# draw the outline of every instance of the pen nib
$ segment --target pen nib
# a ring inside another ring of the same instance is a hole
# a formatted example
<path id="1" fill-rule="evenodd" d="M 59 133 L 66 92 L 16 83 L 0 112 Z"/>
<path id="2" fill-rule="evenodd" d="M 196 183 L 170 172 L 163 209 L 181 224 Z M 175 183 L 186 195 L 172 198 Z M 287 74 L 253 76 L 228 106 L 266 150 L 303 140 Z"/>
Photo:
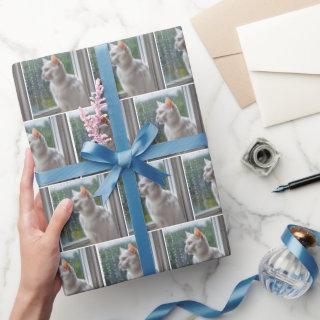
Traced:
<path id="1" fill-rule="evenodd" d="M 273 192 L 278 193 L 282 192 L 288 189 L 288 186 L 286 185 L 282 185 L 278 187 L 274 190 L 273 191 Z"/>

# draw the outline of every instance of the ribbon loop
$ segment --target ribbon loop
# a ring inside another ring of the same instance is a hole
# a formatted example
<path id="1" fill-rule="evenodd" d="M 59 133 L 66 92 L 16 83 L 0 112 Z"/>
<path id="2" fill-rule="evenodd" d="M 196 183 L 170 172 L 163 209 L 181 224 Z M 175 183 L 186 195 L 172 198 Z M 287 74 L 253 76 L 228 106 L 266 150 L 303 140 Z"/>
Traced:
<path id="1" fill-rule="evenodd" d="M 108 148 L 104 146 L 91 141 L 89 142 L 85 142 L 82 148 L 81 152 L 81 156 L 82 158 L 92 162 L 109 164 L 114 166 L 117 162 L 117 158 L 115 152 Z"/>

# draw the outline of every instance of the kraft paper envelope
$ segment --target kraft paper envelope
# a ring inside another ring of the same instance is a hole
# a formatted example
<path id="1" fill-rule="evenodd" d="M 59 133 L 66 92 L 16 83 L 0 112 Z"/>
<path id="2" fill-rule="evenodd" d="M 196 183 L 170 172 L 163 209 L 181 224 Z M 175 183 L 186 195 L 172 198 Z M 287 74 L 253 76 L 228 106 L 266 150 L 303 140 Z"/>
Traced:
<path id="1" fill-rule="evenodd" d="M 255 98 L 243 56 L 236 29 L 239 26 L 299 9 L 318 4 L 320 4 L 320 0 L 224 0 L 204 11 L 191 20 L 200 38 L 208 50 L 210 55 L 214 60 L 222 76 L 241 107 L 245 107 L 255 102 Z"/>
<path id="2" fill-rule="evenodd" d="M 239 37 L 260 111 L 264 126 L 269 126 L 320 112 L 320 5 L 318 5 L 276 17 L 257 22 L 238 28 Z"/>

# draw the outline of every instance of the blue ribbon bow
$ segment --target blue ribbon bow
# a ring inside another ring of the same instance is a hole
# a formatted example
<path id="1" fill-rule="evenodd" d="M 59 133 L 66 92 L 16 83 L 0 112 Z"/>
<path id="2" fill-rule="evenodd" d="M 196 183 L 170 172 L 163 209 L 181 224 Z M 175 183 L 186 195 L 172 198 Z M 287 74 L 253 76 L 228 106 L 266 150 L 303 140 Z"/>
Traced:
<path id="1" fill-rule="evenodd" d="M 225 313 L 233 310 L 238 307 L 245 297 L 251 285 L 255 281 L 259 281 L 259 274 L 255 275 L 243 280 L 236 285 L 228 301 L 222 310 L 213 309 L 201 303 L 195 301 L 187 300 L 169 303 L 160 305 L 150 313 L 146 320 L 161 320 L 171 313 L 175 308 L 179 307 L 196 315 L 208 319 L 216 318 L 221 316 Z M 293 235 L 291 229 L 296 225 L 288 225 L 282 235 L 281 239 L 283 243 L 288 249 L 306 268 L 309 272 L 314 282 L 319 273 L 319 269 L 315 260 L 311 254 L 306 249 Z M 314 230 L 305 228 L 316 237 L 318 246 L 320 246 L 320 233 Z"/>
<path id="2" fill-rule="evenodd" d="M 168 174 L 162 172 L 143 161 L 140 158 L 150 146 L 158 133 L 158 129 L 152 124 L 145 124 L 139 131 L 130 149 L 118 152 L 115 152 L 104 146 L 93 142 L 86 142 L 83 146 L 81 153 L 81 156 L 85 159 L 89 161 L 110 165 L 112 169 L 94 195 L 95 196 L 101 196 L 104 202 L 108 199 L 118 180 L 124 170 L 130 169 L 139 174 L 142 175 L 158 184 L 164 186 L 164 178 L 168 176 Z"/>

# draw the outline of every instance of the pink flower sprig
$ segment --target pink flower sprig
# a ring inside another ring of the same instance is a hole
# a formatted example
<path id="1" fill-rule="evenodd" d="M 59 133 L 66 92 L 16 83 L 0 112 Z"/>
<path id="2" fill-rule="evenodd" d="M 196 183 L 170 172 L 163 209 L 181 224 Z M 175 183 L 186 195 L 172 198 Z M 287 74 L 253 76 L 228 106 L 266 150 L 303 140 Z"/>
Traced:
<path id="1" fill-rule="evenodd" d="M 91 107 L 93 107 L 95 112 L 93 115 L 88 115 L 83 108 L 79 107 L 80 117 L 84 124 L 84 128 L 85 128 L 90 139 L 96 143 L 108 146 L 112 145 L 112 139 L 110 135 L 111 133 L 111 128 L 109 120 L 107 114 L 102 114 L 102 109 L 107 106 L 105 99 L 103 96 L 103 91 L 104 89 L 101 83 L 100 79 L 96 79 L 95 84 L 95 91 L 90 98 Z"/>

